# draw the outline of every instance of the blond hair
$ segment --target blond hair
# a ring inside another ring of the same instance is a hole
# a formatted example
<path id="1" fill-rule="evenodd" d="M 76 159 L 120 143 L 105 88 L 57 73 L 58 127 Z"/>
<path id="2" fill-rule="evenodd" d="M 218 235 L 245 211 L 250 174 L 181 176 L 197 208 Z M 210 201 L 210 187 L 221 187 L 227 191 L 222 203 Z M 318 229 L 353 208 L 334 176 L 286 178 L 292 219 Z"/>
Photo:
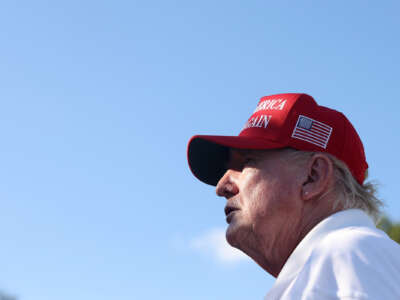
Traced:
<path id="1" fill-rule="evenodd" d="M 377 223 L 381 215 L 381 208 L 383 207 L 383 203 L 377 196 L 377 185 L 373 182 L 364 182 L 361 186 L 356 180 L 345 163 L 329 153 L 322 153 L 328 156 L 332 163 L 334 168 L 335 183 L 334 192 L 338 194 L 332 208 L 335 209 L 340 206 L 344 209 L 358 208 L 362 210 L 372 217 Z M 296 151 L 296 150 L 291 154 L 301 161 L 307 160 L 316 152 Z M 368 177 L 368 170 L 366 170 L 365 179 Z M 340 193 L 343 197 L 339 197 Z"/>

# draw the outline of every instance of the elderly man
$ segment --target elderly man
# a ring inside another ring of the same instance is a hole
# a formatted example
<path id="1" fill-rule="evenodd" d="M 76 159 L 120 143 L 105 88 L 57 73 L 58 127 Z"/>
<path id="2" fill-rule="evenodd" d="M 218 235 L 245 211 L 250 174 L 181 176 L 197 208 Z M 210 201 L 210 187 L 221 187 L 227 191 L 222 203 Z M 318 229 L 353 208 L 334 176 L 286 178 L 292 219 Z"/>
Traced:
<path id="1" fill-rule="evenodd" d="M 248 255 L 266 271 L 278 279 L 265 299 L 400 299 L 400 246 L 375 227 L 373 220 L 377 220 L 381 203 L 375 196 L 373 185 L 365 182 L 368 167 L 362 143 L 355 129 L 346 117 L 340 112 L 318 105 L 311 96 L 304 94 L 280 94 L 262 98 L 239 136 L 212 136 L 198 135 L 191 138 L 188 147 L 188 161 L 193 174 L 203 182 L 216 186 L 216 193 L 227 200 L 225 211 L 228 226 L 226 237 L 228 242 Z"/>

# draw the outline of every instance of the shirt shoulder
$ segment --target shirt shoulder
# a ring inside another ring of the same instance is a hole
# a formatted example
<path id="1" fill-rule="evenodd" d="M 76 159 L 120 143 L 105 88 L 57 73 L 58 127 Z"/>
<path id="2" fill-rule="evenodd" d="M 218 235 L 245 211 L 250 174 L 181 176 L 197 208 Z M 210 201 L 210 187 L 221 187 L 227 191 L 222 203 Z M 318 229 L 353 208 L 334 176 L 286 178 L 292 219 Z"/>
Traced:
<path id="1" fill-rule="evenodd" d="M 293 283 L 293 289 L 308 297 L 300 299 L 318 299 L 318 295 L 323 299 L 376 299 L 400 299 L 400 289 L 398 283 L 400 276 L 400 246 L 389 238 L 385 233 L 377 229 L 368 227 L 348 227 L 335 230 L 326 235 L 315 247 L 303 268 Z"/>
<path id="2" fill-rule="evenodd" d="M 326 254 L 333 255 L 337 255 L 341 253 L 349 253 L 362 251 L 369 255 L 373 255 L 384 252 L 382 251 L 396 252 L 400 250 L 400 245 L 392 240 L 382 231 L 376 228 L 357 226 L 351 226 L 341 229 L 335 230 L 327 234 L 314 249 L 313 254 L 318 255 L 322 255 Z"/>
<path id="3" fill-rule="evenodd" d="M 388 265 L 393 265 L 400 264 L 400 245 L 392 240 L 382 231 L 376 228 L 356 226 L 335 230 L 326 235 L 315 247 L 312 252 L 309 261 L 311 263 L 326 260 L 340 263 L 347 262 L 353 262 L 357 264 L 349 266 L 358 267 L 367 265 L 371 268 L 378 269 L 385 266 L 385 272 Z"/>

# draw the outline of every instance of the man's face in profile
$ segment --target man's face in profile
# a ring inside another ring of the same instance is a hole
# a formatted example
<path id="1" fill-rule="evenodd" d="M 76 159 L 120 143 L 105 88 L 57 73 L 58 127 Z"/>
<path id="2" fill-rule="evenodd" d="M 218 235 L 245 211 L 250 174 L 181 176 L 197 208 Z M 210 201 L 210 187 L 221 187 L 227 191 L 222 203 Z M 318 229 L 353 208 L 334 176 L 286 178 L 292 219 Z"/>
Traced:
<path id="1" fill-rule="evenodd" d="M 262 151 L 240 150 L 231 150 L 230 158 L 227 171 L 217 184 L 216 191 L 218 195 L 227 198 L 225 212 L 227 217 L 228 227 L 226 235 L 228 242 L 233 246 L 242 250 L 250 256 L 254 258 L 255 253 L 268 253 L 267 257 L 276 255 L 275 253 L 284 247 L 288 240 L 293 240 L 293 226 L 296 226 L 301 207 L 299 200 L 299 178 L 296 174 L 299 168 L 289 157 L 290 150 L 266 150 Z"/>

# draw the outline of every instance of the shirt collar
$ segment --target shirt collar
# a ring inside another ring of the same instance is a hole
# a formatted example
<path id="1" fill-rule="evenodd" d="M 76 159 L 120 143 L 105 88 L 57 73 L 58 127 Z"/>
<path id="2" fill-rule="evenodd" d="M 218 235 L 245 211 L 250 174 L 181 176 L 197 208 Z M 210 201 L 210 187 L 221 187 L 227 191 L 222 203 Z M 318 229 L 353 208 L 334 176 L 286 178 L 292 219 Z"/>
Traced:
<path id="1" fill-rule="evenodd" d="M 297 246 L 289 257 L 274 283 L 273 289 L 280 287 L 278 286 L 286 285 L 288 281 L 291 281 L 300 271 L 306 262 L 318 242 L 330 232 L 339 229 L 351 226 L 365 226 L 375 228 L 374 223 L 371 218 L 360 209 L 348 209 L 336 213 L 326 218 L 319 223 L 309 232 L 307 234 Z"/>

